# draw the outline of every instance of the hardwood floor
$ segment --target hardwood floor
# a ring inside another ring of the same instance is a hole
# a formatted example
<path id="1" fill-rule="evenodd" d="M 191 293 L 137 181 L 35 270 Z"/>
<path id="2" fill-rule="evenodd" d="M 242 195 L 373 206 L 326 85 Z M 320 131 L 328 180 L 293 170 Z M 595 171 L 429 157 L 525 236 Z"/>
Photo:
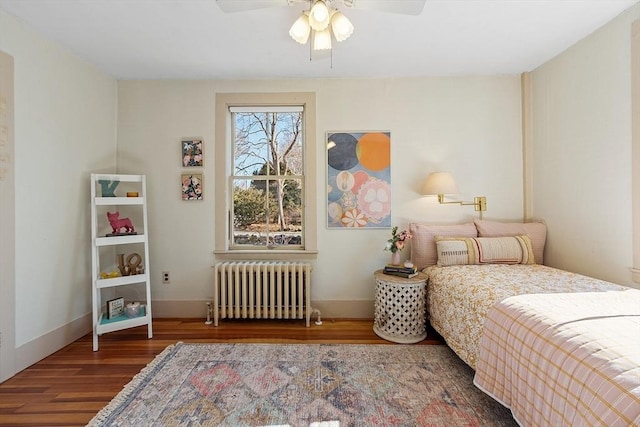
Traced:
<path id="1" fill-rule="evenodd" d="M 372 320 L 324 320 L 321 326 L 312 324 L 310 328 L 304 328 L 304 322 L 299 320 L 249 321 L 227 320 L 221 321 L 219 326 L 207 325 L 200 319 L 153 319 L 154 336 L 152 340 L 147 339 L 147 330 L 145 326 L 106 334 L 100 337 L 100 351 L 92 352 L 92 336 L 89 334 L 14 376 L 0 385 L 0 426 L 84 426 L 102 408 L 145 366 L 166 347 L 179 341 L 188 342 L 304 343 L 394 344 L 383 340 L 372 332 Z M 427 339 L 416 345 L 444 344 L 442 340 L 433 330 L 429 330 Z"/>

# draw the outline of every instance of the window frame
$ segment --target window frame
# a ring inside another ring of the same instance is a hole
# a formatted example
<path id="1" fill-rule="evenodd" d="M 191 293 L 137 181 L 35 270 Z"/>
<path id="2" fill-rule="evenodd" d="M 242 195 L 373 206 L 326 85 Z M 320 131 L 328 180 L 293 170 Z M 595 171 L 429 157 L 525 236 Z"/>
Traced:
<path id="1" fill-rule="evenodd" d="M 636 283 L 640 284 L 640 19 L 632 21 L 631 30 L 631 122 L 632 127 L 631 131 L 632 181 L 632 214 L 633 222 L 632 226 L 633 238 L 633 264 L 631 268 L 632 280 Z"/>
<path id="2" fill-rule="evenodd" d="M 225 202 L 215 204 L 215 223 L 214 255 L 221 260 L 234 259 L 245 259 L 249 256 L 253 259 L 308 259 L 317 254 L 317 226 L 318 222 L 317 207 L 317 160 L 316 109 L 316 95 L 312 92 L 292 92 L 290 93 L 216 93 L 215 130 L 215 183 L 216 199 Z M 300 248 L 257 247 L 243 248 L 231 246 L 233 226 L 231 217 L 233 164 L 233 150 L 231 113 L 229 108 L 240 107 L 295 106 L 303 106 L 304 114 L 303 139 L 304 185 L 302 206 L 304 211 L 303 230 L 304 247 Z"/>

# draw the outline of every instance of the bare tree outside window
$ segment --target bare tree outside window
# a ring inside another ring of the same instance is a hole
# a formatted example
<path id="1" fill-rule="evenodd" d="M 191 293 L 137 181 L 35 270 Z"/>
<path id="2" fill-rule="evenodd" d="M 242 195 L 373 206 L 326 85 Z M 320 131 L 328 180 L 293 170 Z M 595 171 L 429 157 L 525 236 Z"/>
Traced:
<path id="1" fill-rule="evenodd" d="M 277 247 L 285 246 L 294 247 L 302 247 L 303 210 L 302 206 L 304 182 L 303 157 L 303 111 L 283 111 L 278 107 L 278 111 L 236 112 L 232 114 L 234 129 L 233 202 L 233 245 Z"/>

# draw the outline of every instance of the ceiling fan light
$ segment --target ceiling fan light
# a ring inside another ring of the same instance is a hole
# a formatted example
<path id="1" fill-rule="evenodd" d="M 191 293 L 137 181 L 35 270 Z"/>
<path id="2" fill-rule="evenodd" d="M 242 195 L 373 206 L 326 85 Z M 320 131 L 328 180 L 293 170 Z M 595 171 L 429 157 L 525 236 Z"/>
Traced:
<path id="1" fill-rule="evenodd" d="M 328 8 L 324 1 L 325 0 L 316 0 L 311 9 L 309 13 L 309 23 L 312 28 L 317 31 L 322 31 L 327 28 L 330 22 L 330 13 Z"/>
<path id="2" fill-rule="evenodd" d="M 289 31 L 289 35 L 297 42 L 301 44 L 307 43 L 310 33 L 311 29 L 309 23 L 309 18 L 304 12 L 293 24 Z"/>
<path id="3" fill-rule="evenodd" d="M 352 34 L 354 30 L 354 26 L 346 16 L 339 11 L 335 11 L 331 17 L 331 25 L 333 33 L 337 41 L 341 42 L 345 40 Z"/>
<path id="4" fill-rule="evenodd" d="M 313 46 L 313 50 L 329 50 L 332 48 L 331 35 L 329 28 L 324 29 L 326 30 L 321 31 L 317 31 L 314 33 Z"/>

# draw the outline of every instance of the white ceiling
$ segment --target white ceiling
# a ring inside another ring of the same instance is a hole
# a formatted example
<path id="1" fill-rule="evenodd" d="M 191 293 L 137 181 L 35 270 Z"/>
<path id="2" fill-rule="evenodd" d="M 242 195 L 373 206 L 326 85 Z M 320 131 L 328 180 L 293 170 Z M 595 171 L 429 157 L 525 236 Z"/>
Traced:
<path id="1" fill-rule="evenodd" d="M 428 0 L 421 15 L 413 16 L 340 8 L 355 25 L 354 34 L 346 41 L 334 44 L 332 55 L 315 53 L 311 62 L 309 46 L 296 44 L 288 35 L 289 28 L 305 7 L 301 5 L 279 7 L 226 14 L 221 11 L 214 0 L 0 0 L 0 9 L 23 20 L 37 31 L 54 40 L 111 75 L 123 79 L 247 79 L 292 78 L 391 77 L 421 76 L 509 74 L 532 70 L 595 30 L 640 0 Z"/>

